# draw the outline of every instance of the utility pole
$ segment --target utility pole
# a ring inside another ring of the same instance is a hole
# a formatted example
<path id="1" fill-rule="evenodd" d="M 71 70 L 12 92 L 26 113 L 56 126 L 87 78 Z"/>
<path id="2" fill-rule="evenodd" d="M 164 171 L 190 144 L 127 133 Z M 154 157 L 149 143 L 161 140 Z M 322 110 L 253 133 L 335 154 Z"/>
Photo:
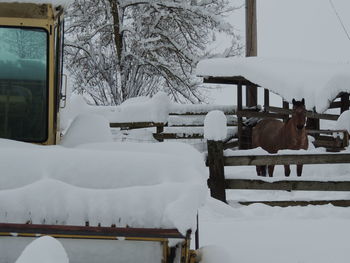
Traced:
<path id="1" fill-rule="evenodd" d="M 256 0 L 247 0 L 245 1 L 246 9 L 246 57 L 257 56 L 257 25 L 256 4 Z M 257 104 L 257 87 L 253 86 L 247 86 L 246 89 L 246 105 L 249 107 L 256 106 Z"/>

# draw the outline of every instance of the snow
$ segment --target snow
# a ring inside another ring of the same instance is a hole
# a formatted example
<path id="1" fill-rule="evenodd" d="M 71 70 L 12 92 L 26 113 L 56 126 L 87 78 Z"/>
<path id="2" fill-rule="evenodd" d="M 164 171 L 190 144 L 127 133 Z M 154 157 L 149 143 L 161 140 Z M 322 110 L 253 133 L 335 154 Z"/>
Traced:
<path id="1" fill-rule="evenodd" d="M 204 137 L 208 140 L 219 141 L 223 141 L 227 136 L 227 120 L 225 115 L 222 111 L 214 110 L 215 111 L 210 111 L 206 116 L 204 122 Z"/>
<path id="2" fill-rule="evenodd" d="M 51 4 L 55 7 L 57 6 L 61 6 L 65 8 L 66 8 L 71 4 L 74 2 L 71 0 L 0 0 L 0 3 L 20 3 L 25 3 L 42 4 Z"/>
<path id="3" fill-rule="evenodd" d="M 230 105 L 224 105 L 204 104 L 184 104 L 172 103 L 170 107 L 170 111 L 173 113 L 181 114 L 188 113 L 202 113 L 214 110 L 219 110 L 225 112 L 235 112 L 236 110 L 236 106 Z"/>
<path id="4" fill-rule="evenodd" d="M 227 251 L 223 248 L 218 246 L 212 245 L 208 246 L 206 246 L 199 249 L 198 254 L 199 262 L 202 263 L 208 263 L 227 262 L 233 262 L 231 257 Z"/>
<path id="5" fill-rule="evenodd" d="M 110 128 L 108 120 L 102 116 L 94 114 L 79 114 L 73 121 L 66 132 L 61 142 L 61 145 L 67 147 L 73 147 L 82 144 L 100 142 L 113 142 L 112 135 Z"/>
<path id="6" fill-rule="evenodd" d="M 48 236 L 44 236 L 34 240 L 28 245 L 17 260 L 16 263 L 36 263 L 40 262 L 51 263 L 68 263 L 69 261 L 65 250 L 59 241 L 52 237 Z"/>
<path id="7" fill-rule="evenodd" d="M 229 254 L 232 260 L 227 262 L 252 263 L 267 262 L 276 263 L 280 262 L 289 263 L 309 262 L 326 263 L 330 262 L 347 263 L 350 255 L 349 244 L 350 229 L 348 227 L 350 212 L 349 208 L 335 207 L 331 205 L 319 206 L 295 207 L 282 208 L 265 206 L 260 204 L 245 206 L 235 205 L 231 207 L 215 200 L 210 199 L 200 211 L 199 215 L 200 239 L 200 246 L 209 246 L 213 245 L 223 247 Z"/>
<path id="8" fill-rule="evenodd" d="M 189 145 L 178 143 L 143 144 L 129 143 L 98 143 L 81 145 L 75 148 L 67 148 L 60 146 L 43 146 L 0 140 L 0 169 L 2 173 L 0 180 L 0 222 L 24 223 L 28 221 L 39 224 L 44 222 L 50 224 L 84 225 L 87 220 L 93 225 L 109 226 L 113 224 L 122 227 L 126 226 L 135 227 L 176 228 L 183 233 L 195 227 L 195 218 L 198 208 L 202 206 L 207 195 L 205 166 L 203 156 Z"/>
<path id="9" fill-rule="evenodd" d="M 98 262 L 109 263 L 124 263 L 128 262 L 161 263 L 163 252 L 161 244 L 158 242 L 142 241 L 134 241 L 124 240 L 121 236 L 117 239 L 107 240 L 81 239 L 75 239 L 61 238 L 57 239 L 62 245 L 71 263 L 94 263 Z M 37 238 L 25 237 L 0 237 L 0 262 L 14 263 L 24 249 Z M 56 261 L 30 261 L 31 257 L 26 258 L 29 262 L 42 263 L 59 263 Z M 41 251 L 41 253 L 45 253 L 45 251 Z"/>
<path id="10" fill-rule="evenodd" d="M 252 82 L 281 96 L 287 101 L 291 103 L 292 99 L 300 100 L 305 97 L 307 109 L 311 110 L 315 107 L 317 112 L 324 112 L 328 107 L 331 101 L 341 92 L 350 92 L 350 88 L 348 84 L 350 81 L 350 63 L 338 63 L 296 60 L 290 59 L 257 57 L 241 58 L 233 57 L 231 58 L 218 58 L 203 60 L 198 63 L 196 74 L 202 77 L 225 77 L 242 76 Z"/>
<path id="11" fill-rule="evenodd" d="M 336 129 L 344 129 L 348 131 L 350 134 L 350 110 L 347 110 L 342 113 L 338 119 L 335 126 Z"/>
<path id="12" fill-rule="evenodd" d="M 66 129 L 77 115 L 84 113 L 91 113 L 101 115 L 105 117 L 110 122 L 124 123 L 137 122 L 145 122 L 166 123 L 168 119 L 170 108 L 170 100 L 166 93 L 162 92 L 159 92 L 151 98 L 145 97 L 134 98 L 127 100 L 119 106 L 92 106 L 87 104 L 84 100 L 82 96 L 73 94 L 62 114 L 62 128 Z"/>

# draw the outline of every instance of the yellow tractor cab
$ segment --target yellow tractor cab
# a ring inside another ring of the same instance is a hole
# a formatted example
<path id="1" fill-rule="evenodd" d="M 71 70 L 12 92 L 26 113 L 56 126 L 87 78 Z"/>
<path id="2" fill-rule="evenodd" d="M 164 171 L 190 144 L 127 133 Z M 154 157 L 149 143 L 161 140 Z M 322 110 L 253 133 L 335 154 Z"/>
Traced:
<path id="1" fill-rule="evenodd" d="M 61 97 L 62 67 L 63 23 L 63 10 L 61 6 L 54 7 L 50 4 L 16 3 L 0 3 L 0 138 L 12 139 L 27 142 L 43 144 L 55 144 L 59 139 L 58 129 L 59 117 L 59 106 Z"/>

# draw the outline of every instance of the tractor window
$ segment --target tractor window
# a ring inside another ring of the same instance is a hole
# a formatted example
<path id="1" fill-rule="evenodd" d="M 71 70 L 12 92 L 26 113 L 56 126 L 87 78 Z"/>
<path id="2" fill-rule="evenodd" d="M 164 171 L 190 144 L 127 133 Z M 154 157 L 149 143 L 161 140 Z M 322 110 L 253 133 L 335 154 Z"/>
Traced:
<path id="1" fill-rule="evenodd" d="M 48 50 L 48 36 L 46 31 L 42 29 L 30 28 L 4 27 L 0 27 L 0 138 L 4 138 L 32 142 L 43 142 L 47 140 L 48 128 L 48 80 L 47 82 L 48 68 L 47 58 Z"/>

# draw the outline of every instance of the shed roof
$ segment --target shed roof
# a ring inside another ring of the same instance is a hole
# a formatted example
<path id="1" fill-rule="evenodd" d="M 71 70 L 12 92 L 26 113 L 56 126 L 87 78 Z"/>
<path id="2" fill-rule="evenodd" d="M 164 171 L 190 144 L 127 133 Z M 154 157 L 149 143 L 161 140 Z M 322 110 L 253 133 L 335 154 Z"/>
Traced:
<path id="1" fill-rule="evenodd" d="M 272 92 L 281 96 L 287 101 L 291 102 L 293 98 L 299 100 L 305 97 L 307 109 L 311 109 L 315 108 L 317 112 L 324 112 L 329 106 L 332 101 L 342 92 L 350 93 L 350 63 L 337 63 L 295 60 L 291 59 L 271 58 L 254 57 L 240 58 L 218 58 L 203 60 L 197 65 L 197 76 L 204 77 L 212 82 L 237 84 L 238 81 L 242 81 L 242 85 L 248 82 L 254 83 L 258 86 L 268 89 Z"/>

